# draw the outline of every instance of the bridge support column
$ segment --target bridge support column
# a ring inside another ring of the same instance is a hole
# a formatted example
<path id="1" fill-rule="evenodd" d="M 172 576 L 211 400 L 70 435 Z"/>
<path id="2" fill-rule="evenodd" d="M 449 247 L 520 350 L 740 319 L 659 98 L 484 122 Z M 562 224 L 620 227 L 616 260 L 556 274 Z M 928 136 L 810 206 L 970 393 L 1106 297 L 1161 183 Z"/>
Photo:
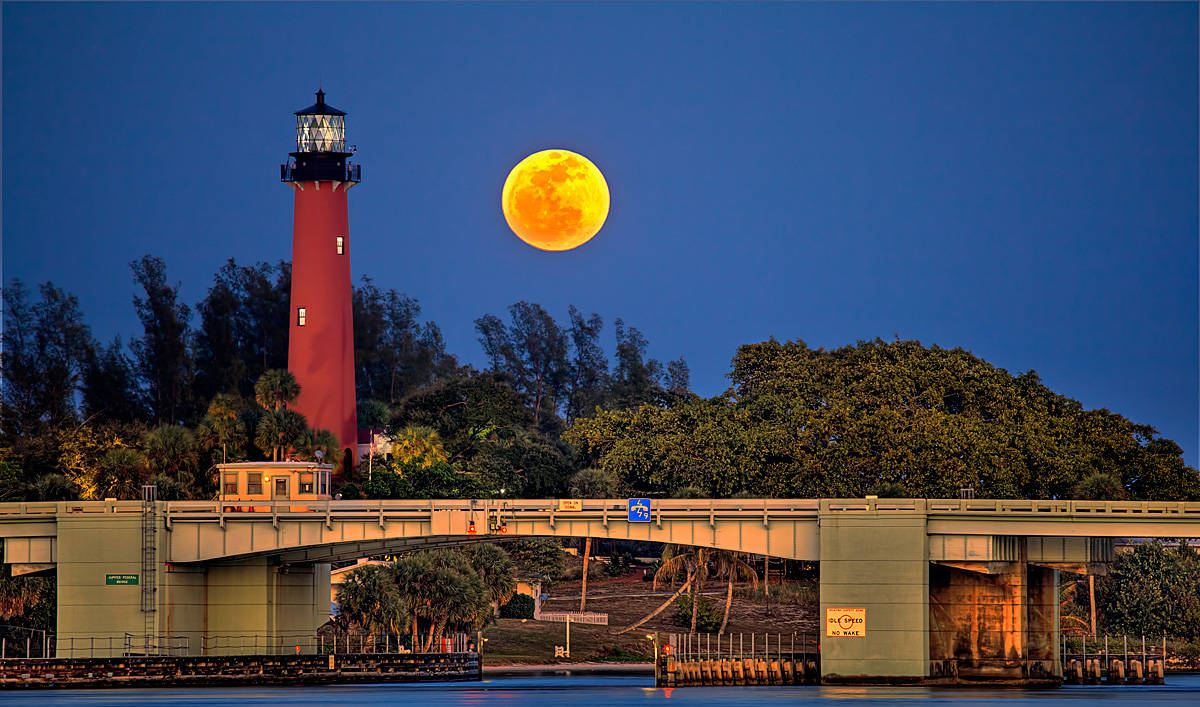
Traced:
<path id="1" fill-rule="evenodd" d="M 1056 654 L 1058 615 L 1056 570 L 1033 566 L 1023 561 L 933 564 L 930 571 L 930 660 L 953 662 L 955 670 L 942 672 L 962 680 L 991 680 L 1021 682 L 1053 679 L 1060 671 Z"/>
<path id="2" fill-rule="evenodd" d="M 329 565 L 324 563 L 304 565 L 275 565 L 265 558 L 234 563 L 211 564 L 207 567 L 206 590 L 205 653 L 213 655 L 264 654 L 294 654 L 298 645 L 301 653 L 315 653 L 315 631 L 329 618 Z"/>
<path id="3" fill-rule="evenodd" d="M 870 682 L 903 683 L 923 681 L 928 673 L 929 644 L 928 633 L 929 561 L 924 508 L 911 512 L 828 512 L 823 500 L 820 519 L 820 619 L 824 625 L 831 608 L 865 609 L 865 636 L 833 637 L 822 627 L 821 652 L 822 682 Z"/>
<path id="4" fill-rule="evenodd" d="M 159 611 L 151 613 L 151 622 L 147 624 L 142 607 L 142 587 L 146 580 L 142 570 L 142 531 L 140 514 L 115 515 L 110 513 L 67 511 L 59 516 L 57 526 L 57 600 L 56 653 L 58 657 L 118 657 L 130 652 L 142 652 L 145 648 L 144 634 L 148 626 L 152 633 L 158 633 L 157 620 Z M 161 562 L 155 578 L 161 585 Z M 63 507 L 71 508 L 80 505 L 68 503 Z"/>

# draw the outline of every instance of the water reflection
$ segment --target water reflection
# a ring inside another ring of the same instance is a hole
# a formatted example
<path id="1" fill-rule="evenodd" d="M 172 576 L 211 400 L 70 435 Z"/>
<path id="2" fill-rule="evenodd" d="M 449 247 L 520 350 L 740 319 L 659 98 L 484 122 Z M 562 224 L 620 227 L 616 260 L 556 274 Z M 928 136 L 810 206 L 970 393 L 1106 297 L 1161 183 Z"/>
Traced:
<path id="1" fill-rule="evenodd" d="M 652 688 L 649 676 L 572 674 L 490 678 L 480 683 L 444 683 L 242 688 L 190 688 L 171 690 L 56 690 L 0 693 L 5 706 L 28 706 L 113 707 L 132 704 L 141 707 L 231 707 L 269 705 L 340 707 L 377 707 L 390 704 L 416 704 L 423 707 L 488 704 L 518 705 L 532 707 L 588 707 L 641 705 L 669 701 L 673 706 L 720 707 L 737 705 L 826 706 L 851 700 L 860 706 L 940 703 L 984 707 L 1036 705 L 1040 707 L 1082 707 L 1082 701 L 1103 702 L 1106 707 L 1148 704 L 1178 706 L 1200 704 L 1200 674 L 1170 675 L 1163 686 L 1075 686 L 1040 690 L 833 686 L 686 688 Z"/>

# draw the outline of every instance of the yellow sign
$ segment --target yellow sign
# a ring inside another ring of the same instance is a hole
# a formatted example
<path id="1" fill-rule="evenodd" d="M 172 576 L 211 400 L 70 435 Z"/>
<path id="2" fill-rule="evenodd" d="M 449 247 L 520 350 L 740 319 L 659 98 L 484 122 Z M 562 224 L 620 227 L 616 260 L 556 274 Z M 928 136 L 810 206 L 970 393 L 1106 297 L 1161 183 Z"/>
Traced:
<path id="1" fill-rule="evenodd" d="M 866 608 L 860 607 L 827 607 L 825 614 L 825 637 L 866 637 Z"/>
<path id="2" fill-rule="evenodd" d="M 582 499 L 559 499 L 558 504 L 558 511 L 582 511 Z"/>

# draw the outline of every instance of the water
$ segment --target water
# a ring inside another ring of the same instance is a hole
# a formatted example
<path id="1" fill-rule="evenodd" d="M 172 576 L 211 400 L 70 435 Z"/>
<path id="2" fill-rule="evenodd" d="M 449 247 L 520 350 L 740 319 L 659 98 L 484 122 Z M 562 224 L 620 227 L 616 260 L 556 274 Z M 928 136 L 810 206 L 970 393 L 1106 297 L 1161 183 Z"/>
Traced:
<path id="1" fill-rule="evenodd" d="M 1085 707 L 1090 702 L 1100 702 L 1106 707 L 1149 704 L 1179 706 L 1200 704 L 1200 674 L 1170 674 L 1164 686 L 1068 686 L 1043 690 L 993 689 L 805 686 L 795 687 L 698 687 L 659 689 L 649 687 L 653 679 L 647 676 L 603 675 L 572 675 L 487 678 L 481 683 L 434 683 L 252 688 L 217 688 L 78 690 L 0 692 L 0 704 L 9 705 L 92 707 L 116 707 L 120 705 L 187 707 L 230 707 L 275 705 L 347 707 L 416 704 L 425 707 L 444 705 L 510 705 L 524 707 L 560 707 L 569 702 L 572 707 L 643 705 L 653 704 L 707 706 L 757 705 L 814 705 L 850 707 L 921 705 L 936 707 L 975 705 L 991 707 Z"/>

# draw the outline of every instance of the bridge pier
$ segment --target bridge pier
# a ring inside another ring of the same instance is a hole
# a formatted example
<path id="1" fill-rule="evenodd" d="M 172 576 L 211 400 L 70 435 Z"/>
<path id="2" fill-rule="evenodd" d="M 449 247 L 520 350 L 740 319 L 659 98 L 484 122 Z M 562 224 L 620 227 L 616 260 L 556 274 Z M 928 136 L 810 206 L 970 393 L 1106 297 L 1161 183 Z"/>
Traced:
<path id="1" fill-rule="evenodd" d="M 828 512 L 823 504 L 820 519 L 820 620 L 822 624 L 821 655 L 822 682 L 832 683 L 914 683 L 924 681 L 929 667 L 929 565 L 925 515 L 923 511 L 883 513 Z M 843 628 L 835 622 L 845 608 L 864 610 L 864 625 Z M 831 637 L 831 631 L 851 634 Z"/>
<path id="2" fill-rule="evenodd" d="M 316 652 L 315 632 L 329 617 L 330 576 L 328 563 L 284 564 L 266 557 L 198 564 L 173 564 L 166 561 L 170 532 L 157 523 L 151 611 L 144 611 L 141 594 L 149 578 L 142 563 L 142 531 L 140 514 L 132 513 L 65 513 L 58 517 L 55 543 L 58 592 L 56 651 L 58 657 L 119 657 L 126 654 L 187 652 L 192 655 L 294 654 L 298 644 L 303 654 Z"/>
<path id="3" fill-rule="evenodd" d="M 971 568 L 933 564 L 930 570 L 930 664 L 954 665 L 950 670 L 942 669 L 940 678 L 952 676 L 958 680 L 1009 680 L 1015 682 L 1053 680 L 1062 673 L 1055 647 L 1058 633 L 1057 571 L 1022 562 L 977 563 Z"/>

